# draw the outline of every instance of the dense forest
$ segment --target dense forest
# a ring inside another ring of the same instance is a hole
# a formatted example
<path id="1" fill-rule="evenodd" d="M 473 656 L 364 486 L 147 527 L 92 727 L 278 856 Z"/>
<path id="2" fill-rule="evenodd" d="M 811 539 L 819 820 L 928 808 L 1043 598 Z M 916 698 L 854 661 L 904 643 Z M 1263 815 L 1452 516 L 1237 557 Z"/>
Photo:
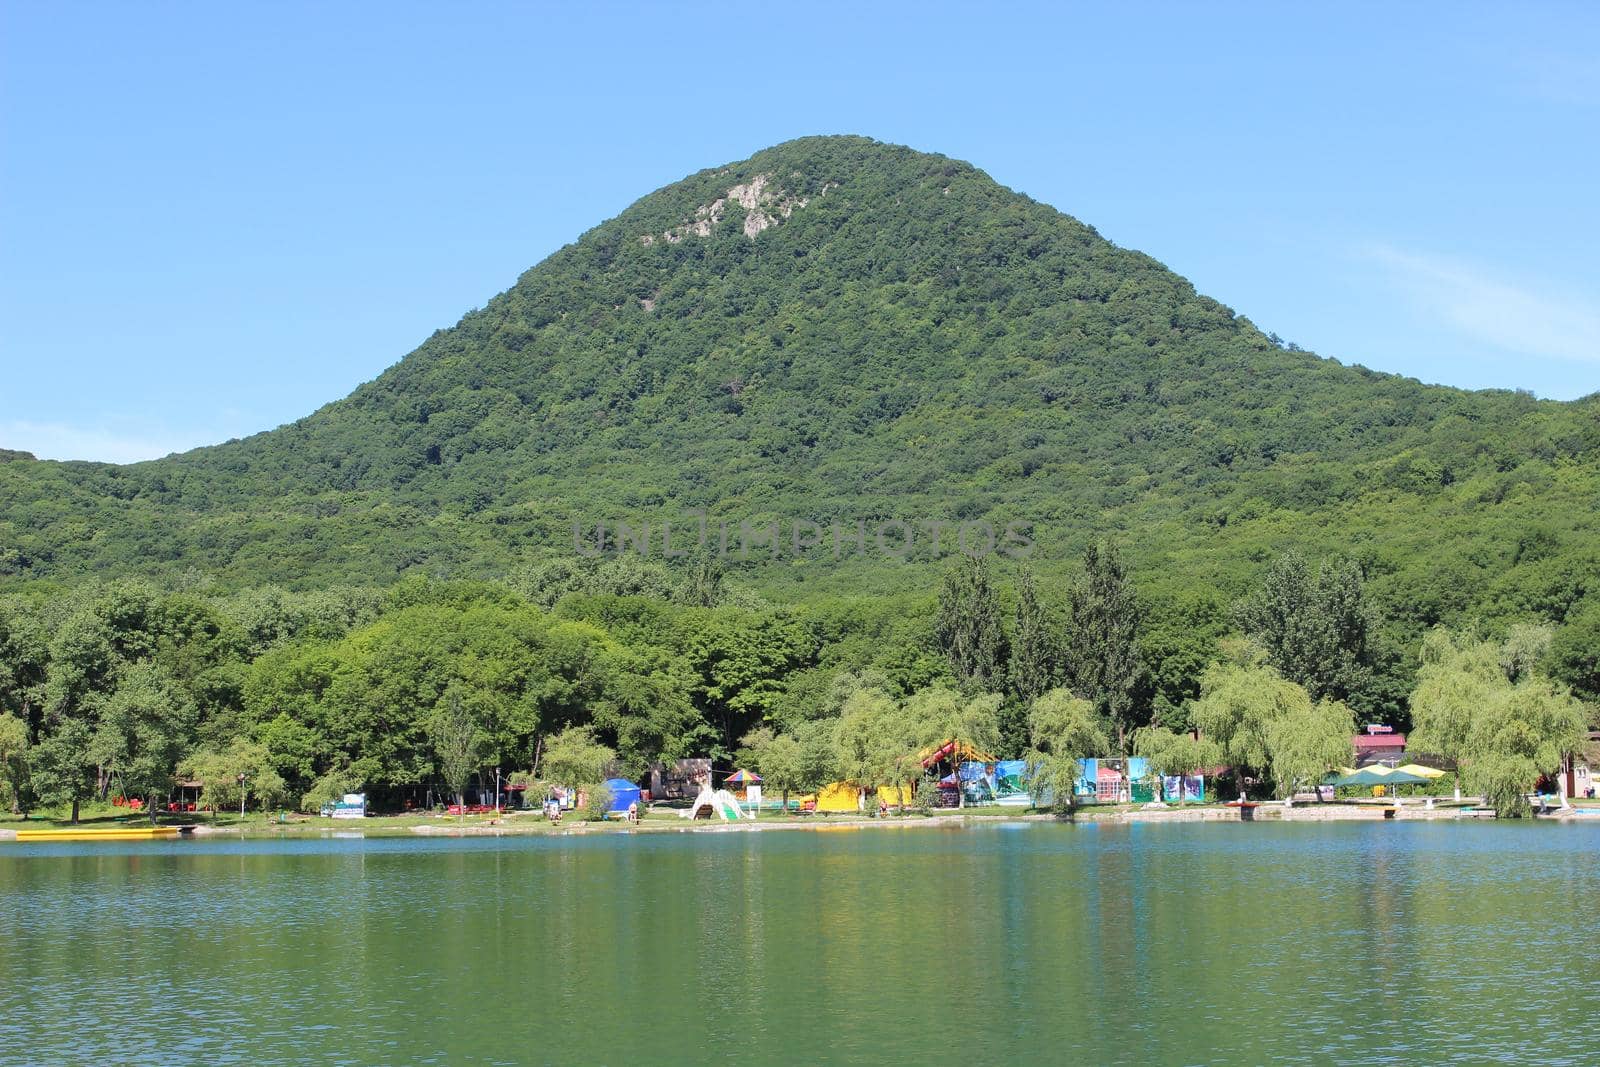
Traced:
<path id="1" fill-rule="evenodd" d="M 66 593 L 22 593 L 0 600 L 0 789 L 16 806 L 77 805 L 112 794 L 164 797 L 176 776 L 202 778 L 215 800 L 246 774 L 251 801 L 309 807 L 356 788 L 395 808 L 459 791 L 475 775 L 531 776 L 575 746 L 599 754 L 583 781 L 599 781 L 600 771 L 637 776 L 654 760 L 707 754 L 721 767 L 747 761 L 797 792 L 843 775 L 890 782 L 919 747 L 951 735 L 1004 756 L 1062 757 L 1146 751 L 1169 767 L 1236 765 L 1291 786 L 1347 759 L 1356 718 L 1473 714 L 1500 701 L 1520 701 L 1516 715 L 1555 714 L 1569 737 L 1593 715 L 1566 695 L 1600 699 L 1600 612 L 1588 609 L 1560 629 L 1522 622 L 1503 635 L 1439 630 L 1429 638 L 1445 652 L 1488 656 L 1488 677 L 1472 681 L 1468 658 L 1447 678 L 1425 651 L 1420 674 L 1385 640 L 1355 564 L 1283 555 L 1223 620 L 1153 614 L 1142 607 L 1114 544 L 1093 544 L 1070 582 L 1038 581 L 1026 566 L 1005 573 L 981 558 L 951 564 L 934 596 L 897 602 L 833 596 L 781 608 L 726 584 L 716 571 L 675 572 L 628 558 L 522 567 L 496 583 L 407 578 L 383 590 L 343 586 L 314 591 L 162 589 L 143 579 L 83 582 Z M 1320 744 L 1309 755 L 1283 747 L 1274 731 Z M 452 746 L 468 754 L 453 783 L 443 776 Z"/>
<path id="2" fill-rule="evenodd" d="M 437 781 L 450 724 L 466 724 L 477 766 L 532 771 L 547 741 L 576 728 L 629 768 L 670 755 L 733 756 L 892 704 L 955 723 L 983 696 L 985 731 L 1007 753 L 1049 753 L 1053 736 L 1117 749 L 1166 743 L 1217 709 L 1211 695 L 1263 670 L 1340 715 L 1407 726 L 1430 670 L 1488 648 L 1533 650 L 1534 665 L 1502 673 L 1521 701 L 1533 676 L 1592 701 L 1600 696 L 1600 394 L 1572 403 L 1436 387 L 1320 358 L 1266 334 L 1150 259 L 956 161 L 850 136 L 793 141 L 656 191 L 555 254 L 352 395 L 270 433 L 141 464 L 54 463 L 0 450 L 0 721 L 18 724 L 0 754 L 27 751 L 29 795 L 67 804 L 106 789 L 110 772 L 151 785 L 186 761 L 242 764 L 296 802 L 358 784 L 392 800 Z M 971 562 L 946 543 L 905 553 L 803 551 L 785 535 L 751 553 L 695 542 L 683 559 L 580 551 L 602 526 L 920 523 L 929 520 L 1025 529 L 1031 552 Z M 1428 634 L 1449 627 L 1459 656 Z"/>

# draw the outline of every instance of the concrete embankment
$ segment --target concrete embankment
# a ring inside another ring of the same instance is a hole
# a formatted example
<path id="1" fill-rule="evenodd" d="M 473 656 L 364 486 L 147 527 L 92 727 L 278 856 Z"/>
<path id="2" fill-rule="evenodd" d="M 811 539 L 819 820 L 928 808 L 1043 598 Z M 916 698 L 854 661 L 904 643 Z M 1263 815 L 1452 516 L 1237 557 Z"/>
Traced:
<path id="1" fill-rule="evenodd" d="M 1261 803 L 1243 806 L 1220 806 L 1189 808 L 1139 809 L 1121 811 L 1112 817 L 1119 821 L 1144 822 L 1249 821 L 1319 821 L 1448 820 L 1470 817 L 1468 809 L 1452 808 L 1430 808 L 1404 805 L 1396 807 L 1330 803 L 1323 805 L 1314 804 L 1286 807 L 1280 803 Z"/>

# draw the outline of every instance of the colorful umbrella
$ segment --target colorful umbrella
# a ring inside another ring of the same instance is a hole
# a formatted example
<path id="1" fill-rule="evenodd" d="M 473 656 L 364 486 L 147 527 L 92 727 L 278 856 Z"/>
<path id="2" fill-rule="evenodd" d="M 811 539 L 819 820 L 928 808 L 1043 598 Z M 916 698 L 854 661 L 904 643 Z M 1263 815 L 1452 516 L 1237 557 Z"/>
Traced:
<path id="1" fill-rule="evenodd" d="M 725 779 L 725 784 L 739 784 L 758 783 L 763 780 L 760 776 L 754 773 L 743 769 L 739 769 L 733 774 Z"/>
<path id="2" fill-rule="evenodd" d="M 1412 763 L 1400 766 L 1397 770 L 1431 780 L 1447 775 L 1445 771 Z"/>

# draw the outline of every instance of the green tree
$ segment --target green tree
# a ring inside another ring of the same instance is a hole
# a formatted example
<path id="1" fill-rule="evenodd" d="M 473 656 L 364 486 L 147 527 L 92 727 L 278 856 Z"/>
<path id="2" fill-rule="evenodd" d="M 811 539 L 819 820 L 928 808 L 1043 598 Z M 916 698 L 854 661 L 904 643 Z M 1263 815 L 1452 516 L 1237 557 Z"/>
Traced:
<path id="1" fill-rule="evenodd" d="M 1031 569 L 1023 568 L 1018 573 L 1017 600 L 1013 623 L 1009 682 L 1012 694 L 1025 705 L 1029 705 L 1045 692 L 1060 684 L 1063 673 L 1063 653 L 1059 638 L 1048 614 L 1039 600 L 1037 586 Z"/>
<path id="2" fill-rule="evenodd" d="M 616 758 L 615 751 L 598 741 L 591 727 L 568 727 L 548 739 L 543 749 L 539 774 L 545 780 L 573 790 L 596 785 L 604 779 L 606 766 Z"/>
<path id="3" fill-rule="evenodd" d="M 1499 649 L 1499 660 L 1500 666 L 1508 681 L 1514 684 L 1526 680 L 1539 672 L 1551 649 L 1554 630 L 1547 625 L 1523 622 L 1511 625 Z"/>
<path id="4" fill-rule="evenodd" d="M 834 722 L 830 720 L 813 720 L 796 724 L 791 733 L 798 747 L 798 767 L 794 784 L 795 789 L 802 792 L 814 792 L 839 777 L 838 750 L 834 734 Z"/>
<path id="5" fill-rule="evenodd" d="M 1266 650 L 1268 663 L 1287 679 L 1305 688 L 1314 700 L 1328 697 L 1346 702 L 1369 692 L 1376 660 L 1375 613 L 1367 601 L 1361 569 L 1351 560 L 1324 561 L 1314 575 L 1304 556 L 1293 550 L 1279 557 L 1253 593 L 1236 607 L 1235 616 L 1242 630 Z"/>
<path id="6" fill-rule="evenodd" d="M 31 805 L 32 789 L 30 778 L 30 748 L 26 721 L 8 712 L 0 712 L 0 786 L 5 790 L 0 795 L 8 802 L 12 810 L 21 814 L 26 818 Z"/>
<path id="7" fill-rule="evenodd" d="M 1045 692 L 1033 702 L 1029 710 L 1030 751 L 1027 758 L 1032 769 L 1033 792 L 1036 804 L 1044 795 L 1053 795 L 1056 806 L 1070 808 L 1076 804 L 1074 785 L 1078 776 L 1078 759 L 1101 756 L 1111 747 L 1104 726 L 1104 721 L 1092 702 L 1064 688 L 1058 688 Z"/>
<path id="8" fill-rule="evenodd" d="M 1528 811 L 1527 792 L 1541 775 L 1556 774 L 1564 757 L 1578 750 L 1583 743 L 1587 722 L 1583 710 L 1564 688 L 1557 687 L 1544 678 L 1534 677 L 1500 692 L 1497 697 L 1477 711 L 1470 734 L 1466 768 L 1469 787 L 1481 793 L 1501 817 L 1523 815 Z"/>
<path id="9" fill-rule="evenodd" d="M 83 719 L 75 717 L 62 717 L 54 720 L 34 749 L 32 761 L 32 779 L 39 798 L 44 804 L 69 804 L 71 823 L 79 822 L 81 804 L 94 795 L 94 761 L 90 751 L 93 740 L 92 727 Z"/>
<path id="10" fill-rule="evenodd" d="M 921 767 L 917 754 L 924 734 L 920 726 L 893 697 L 875 689 L 861 689 L 848 698 L 835 728 L 835 748 L 838 766 L 845 779 L 867 790 L 869 797 L 881 786 L 893 785 L 911 786 L 921 774 Z"/>
<path id="11" fill-rule="evenodd" d="M 46 680 L 48 672 L 48 638 L 45 625 L 38 613 L 18 604 L 0 603 L 0 712 L 13 712 L 32 728 L 46 699 Z"/>
<path id="12" fill-rule="evenodd" d="M 1153 612 L 1141 623 L 1141 659 L 1147 667 L 1152 698 L 1152 721 L 1179 733 L 1189 730 L 1187 705 L 1199 696 L 1199 679 L 1206 666 L 1217 658 L 1219 641 L 1227 635 L 1226 610 L 1219 596 L 1212 591 L 1185 586 L 1152 599 Z"/>
<path id="13" fill-rule="evenodd" d="M 1305 701 L 1295 700 L 1268 727 L 1267 735 L 1270 769 L 1279 793 L 1287 801 L 1302 784 L 1313 787 L 1320 802 L 1322 795 L 1317 787 L 1328 774 L 1346 764 L 1352 758 L 1352 738 L 1355 728 L 1354 714 L 1349 707 L 1338 701 L 1323 700 L 1313 703 L 1307 694 Z"/>
<path id="14" fill-rule="evenodd" d="M 694 690 L 707 721 L 716 729 L 716 742 L 710 749 L 714 759 L 725 759 L 732 755 L 735 740 L 764 719 L 782 700 L 787 674 L 813 662 L 817 644 L 807 629 L 788 616 L 730 610 L 688 612 L 684 618 L 684 655 L 700 679 Z"/>
<path id="15" fill-rule="evenodd" d="M 744 755 L 762 778 L 765 790 L 778 792 L 783 809 L 787 814 L 789 797 L 792 792 L 818 787 L 807 784 L 802 744 L 791 734 L 775 734 L 768 728 L 762 727 L 747 735 L 742 747 Z"/>
<path id="16" fill-rule="evenodd" d="M 469 778 L 478 767 L 483 743 L 482 734 L 458 687 L 451 686 L 433 710 L 429 722 L 429 735 L 442 780 L 455 799 L 459 810 L 464 809 L 464 789 Z"/>
<path id="17" fill-rule="evenodd" d="M 1514 817 L 1528 813 L 1526 795 L 1540 775 L 1556 772 L 1563 757 L 1579 749 L 1587 721 L 1581 705 L 1565 690 L 1529 668 L 1528 633 L 1515 634 L 1510 642 L 1497 643 L 1437 628 L 1425 638 L 1417 687 L 1411 698 L 1414 727 L 1409 741 L 1412 748 L 1442 755 L 1457 762 L 1459 780 L 1484 797 L 1501 816 Z"/>
<path id="18" fill-rule="evenodd" d="M 271 754 L 265 746 L 240 736 L 219 752 L 202 751 L 193 754 L 179 764 L 181 773 L 201 782 L 205 799 L 214 810 L 229 810 L 253 799 L 263 811 L 282 801 L 287 794 L 287 783 L 276 771 Z"/>
<path id="19" fill-rule="evenodd" d="M 1231 658 L 1213 663 L 1201 677 L 1201 697 L 1192 705 L 1190 719 L 1204 737 L 1219 747 L 1223 760 L 1233 768 L 1243 800 L 1247 778 L 1273 773 L 1275 744 L 1285 741 L 1286 734 L 1275 726 L 1281 721 L 1309 722 L 1311 698 L 1304 688 L 1286 679 L 1267 663 L 1255 646 L 1234 644 L 1224 648 Z M 1287 757 L 1284 770 L 1291 777 L 1309 762 L 1298 753 Z M 1346 732 L 1340 760 L 1351 756 L 1350 733 Z"/>
<path id="20" fill-rule="evenodd" d="M 115 776 L 126 795 L 144 797 L 152 820 L 155 814 L 155 798 L 169 791 L 179 760 L 192 744 L 196 710 L 189 698 L 161 669 L 148 662 L 136 662 L 125 670 L 102 707 L 91 748 L 92 757 L 111 776 Z"/>
<path id="21" fill-rule="evenodd" d="M 1132 746 L 1135 754 L 1146 759 L 1151 773 L 1159 779 L 1169 776 L 1193 774 L 1222 762 L 1223 754 L 1220 747 L 1207 738 L 1198 738 L 1187 732 L 1176 732 L 1164 726 L 1150 726 L 1136 730 L 1132 737 Z"/>
<path id="22" fill-rule="evenodd" d="M 1549 651 L 1550 672 L 1555 679 L 1569 686 L 1575 694 L 1591 702 L 1600 703 L 1600 594 L 1591 594 L 1566 620 L 1554 635 Z"/>
<path id="23" fill-rule="evenodd" d="M 1062 683 L 1064 674 L 1064 658 L 1062 645 L 1054 623 L 1039 599 L 1037 586 L 1031 569 L 1024 567 L 1018 572 L 1017 599 L 1010 644 L 1009 687 L 1012 703 L 1002 711 L 1002 749 L 1014 753 L 1025 749 L 1027 741 L 1026 708 L 1043 693 Z"/>
<path id="24" fill-rule="evenodd" d="M 1457 797 L 1461 790 L 1463 763 L 1467 758 L 1476 711 L 1494 699 L 1505 681 L 1497 649 L 1490 643 L 1475 640 L 1440 627 L 1428 632 L 1423 642 L 1417 684 L 1410 701 L 1413 727 L 1408 742 L 1412 750 L 1442 756 L 1456 765 Z"/>
<path id="25" fill-rule="evenodd" d="M 1118 752 L 1126 752 L 1127 734 L 1140 723 L 1135 697 L 1143 671 L 1139 647 L 1140 611 L 1115 543 L 1103 541 L 1089 544 L 1084 557 L 1084 571 L 1074 589 L 1071 604 L 1068 645 L 1068 673 L 1071 689 L 1090 699 L 1115 730 Z"/>
<path id="26" fill-rule="evenodd" d="M 998 597 L 990 579 L 987 559 L 964 555 L 946 574 L 940 590 L 935 626 L 936 637 L 949 662 L 952 671 L 963 690 L 971 692 L 991 691 L 1003 686 L 1007 651 Z"/>
<path id="27" fill-rule="evenodd" d="M 914 692 L 905 702 L 903 711 L 915 741 L 914 749 L 920 752 L 934 745 L 954 740 L 959 749 L 973 749 L 992 755 L 1001 744 L 1001 711 L 1003 699 L 999 694 L 982 694 L 966 697 L 942 686 Z M 958 788 L 958 804 L 964 807 L 964 795 Z M 916 771 L 919 778 L 921 769 L 919 760 Z"/>
<path id="28" fill-rule="evenodd" d="M 324 806 L 337 802 L 347 794 L 361 792 L 365 785 L 365 780 L 358 771 L 346 766 L 335 766 L 316 778 L 301 797 L 300 810 L 309 813 L 318 813 Z"/>

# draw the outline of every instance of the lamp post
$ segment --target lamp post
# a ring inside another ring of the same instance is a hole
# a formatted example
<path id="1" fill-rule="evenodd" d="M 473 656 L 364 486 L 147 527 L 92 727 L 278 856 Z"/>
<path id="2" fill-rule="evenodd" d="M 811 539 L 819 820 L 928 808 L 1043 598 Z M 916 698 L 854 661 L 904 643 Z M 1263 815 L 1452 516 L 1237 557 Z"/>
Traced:
<path id="1" fill-rule="evenodd" d="M 495 769 L 495 810 L 498 816 L 501 812 L 500 790 L 501 782 L 501 771 L 497 766 Z"/>
<path id="2" fill-rule="evenodd" d="M 247 780 L 247 775 L 242 772 L 237 775 L 237 782 L 239 786 L 241 795 L 240 800 L 240 816 L 242 821 L 245 815 L 245 797 L 246 799 L 245 787 Z"/>

